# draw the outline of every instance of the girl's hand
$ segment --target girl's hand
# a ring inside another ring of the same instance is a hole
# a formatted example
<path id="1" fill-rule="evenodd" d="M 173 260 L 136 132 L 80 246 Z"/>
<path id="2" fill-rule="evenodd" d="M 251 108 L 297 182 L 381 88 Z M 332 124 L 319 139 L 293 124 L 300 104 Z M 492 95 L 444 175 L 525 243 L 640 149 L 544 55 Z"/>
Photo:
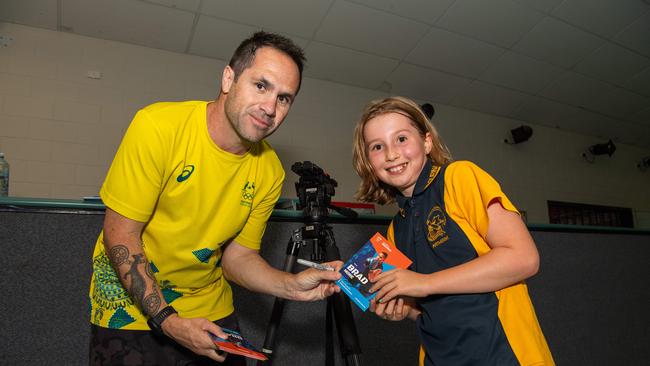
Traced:
<path id="1" fill-rule="evenodd" d="M 404 297 L 398 297 L 387 302 L 379 304 L 373 298 L 370 303 L 370 311 L 374 312 L 378 316 L 383 319 L 393 321 L 400 321 L 408 317 L 414 320 L 421 311 L 416 307 L 414 298 Z"/>
<path id="2" fill-rule="evenodd" d="M 425 297 L 430 295 L 428 284 L 431 276 L 404 269 L 393 269 L 379 275 L 370 290 L 371 293 L 377 292 L 375 300 L 378 304 L 387 303 L 399 295 L 414 297 Z"/>

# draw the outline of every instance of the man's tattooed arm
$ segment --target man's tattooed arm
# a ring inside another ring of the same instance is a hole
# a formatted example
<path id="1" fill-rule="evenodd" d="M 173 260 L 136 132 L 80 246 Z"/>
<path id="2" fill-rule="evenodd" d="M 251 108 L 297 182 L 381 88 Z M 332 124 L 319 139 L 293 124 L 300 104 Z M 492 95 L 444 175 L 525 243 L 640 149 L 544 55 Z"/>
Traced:
<path id="1" fill-rule="evenodd" d="M 126 245 L 120 244 L 116 244 L 111 246 L 108 252 L 109 260 L 116 271 L 126 289 L 135 301 L 141 308 L 146 315 L 151 316 L 157 314 L 160 309 L 163 302 L 162 295 L 150 266 L 143 253 L 130 253 L 129 249 Z"/>

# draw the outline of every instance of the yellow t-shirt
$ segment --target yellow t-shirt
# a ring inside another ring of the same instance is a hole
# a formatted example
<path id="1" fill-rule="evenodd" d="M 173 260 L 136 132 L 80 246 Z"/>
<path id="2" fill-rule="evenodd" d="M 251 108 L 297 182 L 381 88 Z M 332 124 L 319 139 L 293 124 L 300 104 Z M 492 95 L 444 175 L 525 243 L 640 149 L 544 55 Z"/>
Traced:
<path id="1" fill-rule="evenodd" d="M 120 146 L 99 194 L 107 207 L 130 219 L 147 223 L 142 235 L 144 251 L 165 298 L 183 317 L 203 317 L 214 320 L 227 316 L 233 311 L 231 288 L 223 276 L 221 266 L 222 246 L 231 239 L 251 249 L 259 249 L 267 221 L 281 192 L 284 171 L 276 154 L 265 141 L 258 143 L 242 156 L 223 151 L 213 142 L 207 130 L 206 111 L 207 102 L 192 101 L 176 103 L 157 103 L 140 110 L 134 118 Z M 122 286 L 105 253 L 102 231 L 96 243 L 93 258 L 93 275 L 90 288 L 91 310 L 91 322 L 102 327 L 147 330 L 146 319 Z"/>

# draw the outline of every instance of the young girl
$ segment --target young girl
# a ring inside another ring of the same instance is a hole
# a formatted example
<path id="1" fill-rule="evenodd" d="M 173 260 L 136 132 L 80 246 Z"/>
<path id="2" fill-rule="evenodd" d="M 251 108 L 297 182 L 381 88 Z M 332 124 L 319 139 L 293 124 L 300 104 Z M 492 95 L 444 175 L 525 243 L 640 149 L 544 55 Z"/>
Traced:
<path id="1" fill-rule="evenodd" d="M 386 320 L 401 320 L 407 317 L 416 321 L 421 341 L 420 365 L 555 365 L 536 317 L 524 280 L 538 272 L 539 259 L 537 249 L 517 210 L 504 194 L 495 180 L 473 163 L 466 161 L 451 162 L 451 155 L 416 102 L 400 97 L 391 97 L 368 104 L 355 129 L 353 165 L 362 180 L 357 195 L 358 200 L 383 204 L 397 201 L 399 210 L 388 229 L 388 238 L 414 262 L 408 269 L 397 269 L 379 274 L 370 290 L 378 293 L 369 309 Z"/>

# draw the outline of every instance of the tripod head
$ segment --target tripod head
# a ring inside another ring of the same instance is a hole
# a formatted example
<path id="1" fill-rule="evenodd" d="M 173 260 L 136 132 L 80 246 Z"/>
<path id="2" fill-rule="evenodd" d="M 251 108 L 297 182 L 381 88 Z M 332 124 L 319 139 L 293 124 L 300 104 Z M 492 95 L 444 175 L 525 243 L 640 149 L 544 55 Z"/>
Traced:
<path id="1" fill-rule="evenodd" d="M 338 207 L 331 204 L 331 198 L 335 193 L 336 181 L 315 164 L 309 161 L 293 163 L 291 170 L 300 176 L 299 180 L 295 185 L 299 200 L 297 209 L 302 209 L 305 225 L 294 233 L 293 242 L 300 246 L 310 243 L 314 244 L 311 259 L 321 262 L 329 256 L 331 260 L 341 258 L 336 247 L 332 228 L 327 223 L 330 208 L 347 217 L 356 217 L 357 213 L 351 209 Z"/>
<path id="2" fill-rule="evenodd" d="M 344 216 L 353 218 L 357 216 L 356 212 L 350 209 L 335 206 L 331 204 L 331 198 L 335 193 L 335 188 L 339 184 L 317 165 L 309 161 L 294 163 L 291 168 L 293 172 L 299 175 L 299 181 L 295 183 L 296 190 L 299 200 L 298 209 L 302 209 L 304 218 L 310 222 L 325 222 L 329 214 L 329 209 L 333 209 Z"/>

